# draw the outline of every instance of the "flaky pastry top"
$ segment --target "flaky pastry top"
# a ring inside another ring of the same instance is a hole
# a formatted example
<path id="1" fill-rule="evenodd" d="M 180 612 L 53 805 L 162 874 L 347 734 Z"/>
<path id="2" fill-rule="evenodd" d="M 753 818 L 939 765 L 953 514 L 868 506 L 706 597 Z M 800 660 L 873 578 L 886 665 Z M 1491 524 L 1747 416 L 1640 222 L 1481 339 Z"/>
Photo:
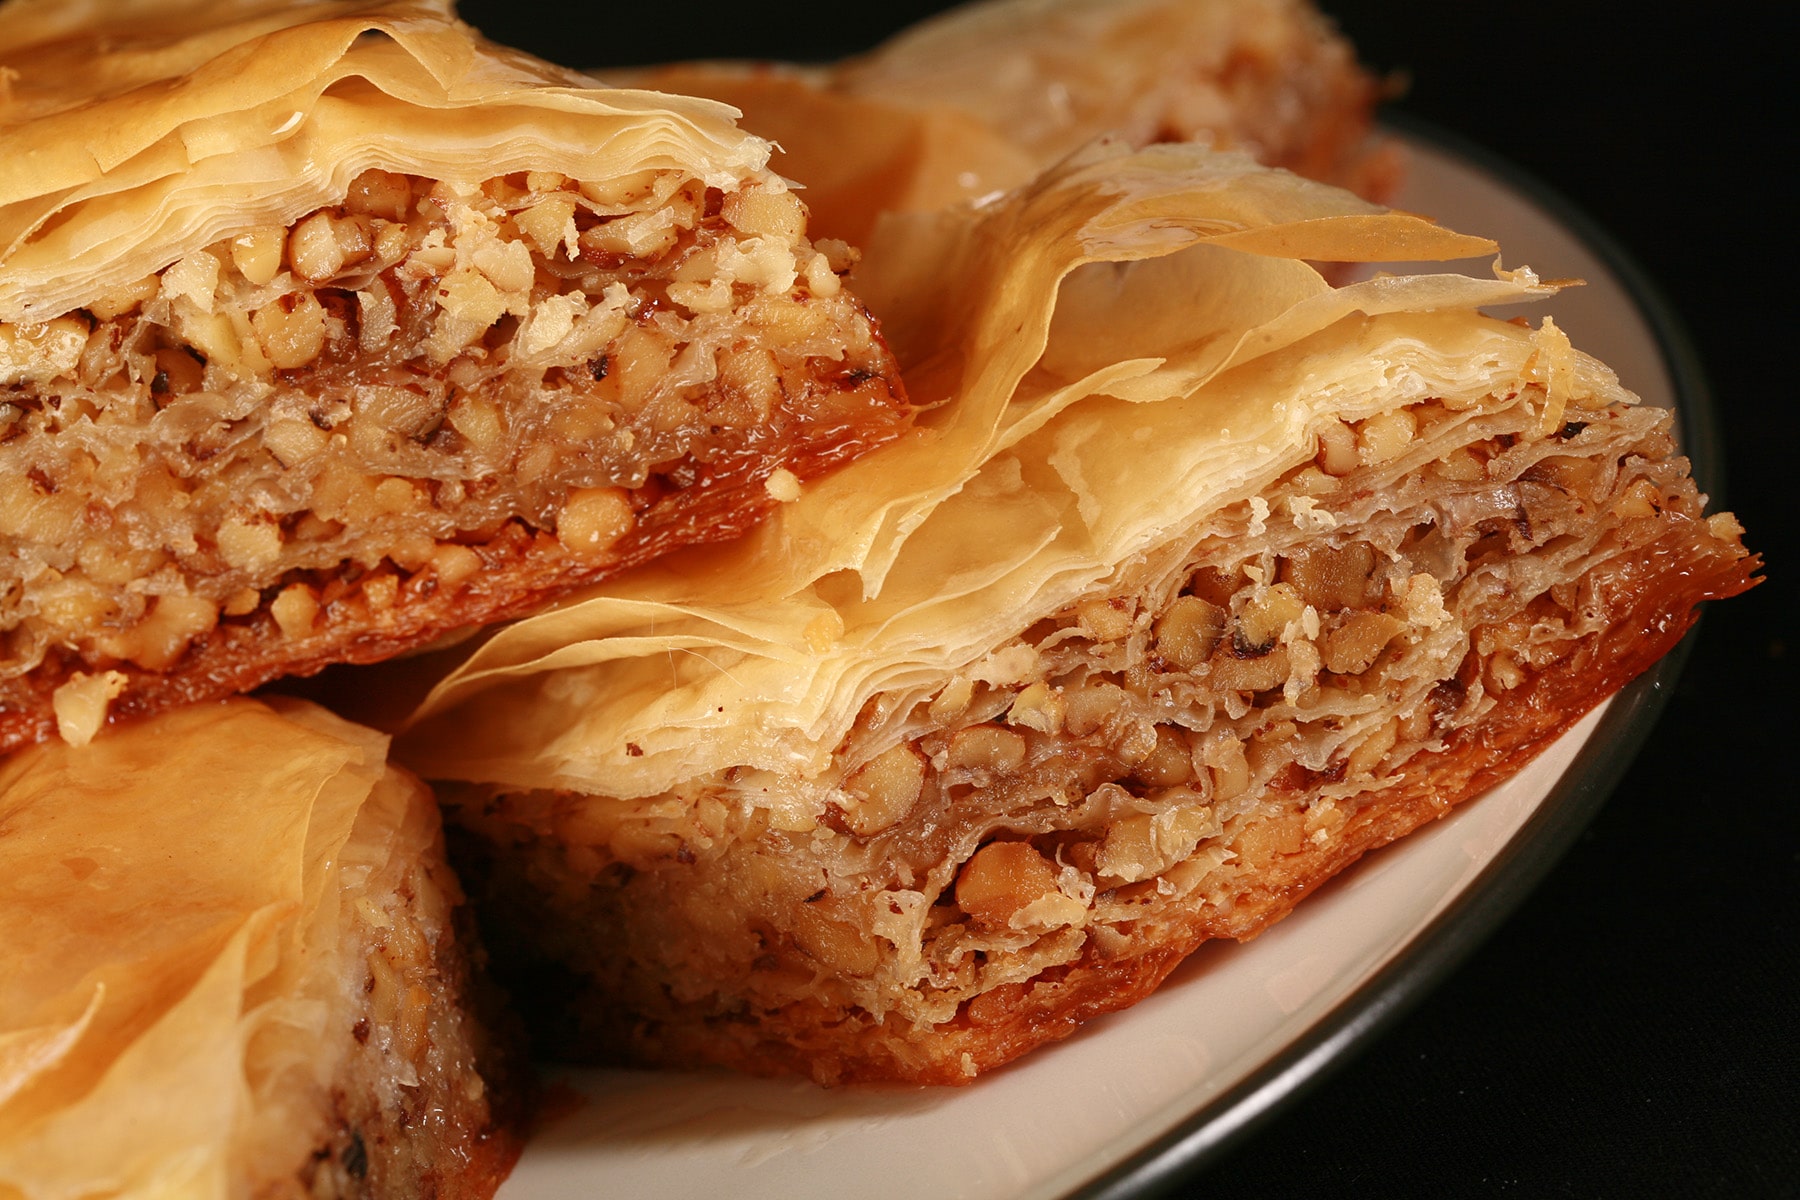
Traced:
<path id="1" fill-rule="evenodd" d="M 344 196 L 352 179 L 371 167 L 469 183 L 524 169 L 556 172 L 603 180 L 647 170 L 680 170 L 728 190 L 766 170 L 770 145 L 735 128 L 733 110 L 713 102 L 600 86 L 592 79 L 485 41 L 441 3 L 262 0 L 131 0 L 123 4 L 15 0 L 0 8 L 0 322 L 38 322 L 82 306 L 229 234 L 261 225 L 282 225 Z"/>

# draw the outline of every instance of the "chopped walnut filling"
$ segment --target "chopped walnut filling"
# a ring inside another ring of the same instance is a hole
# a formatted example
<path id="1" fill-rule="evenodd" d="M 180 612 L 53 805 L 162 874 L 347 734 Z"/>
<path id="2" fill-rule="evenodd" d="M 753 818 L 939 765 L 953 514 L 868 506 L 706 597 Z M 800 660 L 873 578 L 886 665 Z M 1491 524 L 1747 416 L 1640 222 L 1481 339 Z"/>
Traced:
<path id="1" fill-rule="evenodd" d="M 444 861 L 441 839 L 428 835 L 409 846 L 418 858 L 359 865 L 376 886 L 349 887 L 343 897 L 341 946 L 325 970 L 335 970 L 339 986 L 325 1038 L 327 1052 L 337 1060 L 328 1102 L 328 1117 L 294 1179 L 307 1196 L 343 1199 L 366 1196 L 456 1194 L 458 1185 L 479 1187 L 493 1171 L 503 1173 L 517 1151 L 516 1130 L 526 1106 L 516 1032 L 509 1028 L 489 985 L 481 976 L 482 950 L 474 945 L 461 891 Z M 415 811 L 407 814 L 409 826 L 430 821 Z"/>
<path id="2" fill-rule="evenodd" d="M 802 480 L 899 433 L 906 416 L 896 370 L 868 315 L 839 283 L 852 255 L 841 243 L 808 243 L 801 201 L 774 178 L 726 195 L 676 171 L 655 171 L 595 184 L 537 171 L 464 185 L 368 170 L 339 206 L 224 240 L 84 309 L 32 327 L 0 327 L 0 713 L 28 708 L 75 669 L 233 674 L 232 688 L 341 657 L 378 658 L 686 543 L 735 535 Z M 448 598 L 480 586 L 492 592 L 449 612 Z M 428 596 L 438 609 L 430 619 L 397 616 Z M 509 597 L 492 580 L 522 575 Z M 37 671 L 44 686 L 4 683 Z M 270 666 L 237 671 L 254 654 Z"/>
<path id="3" fill-rule="evenodd" d="M 1017 988 L 1163 951 L 1178 930 L 1186 950 L 1207 936 L 1247 936 L 1355 855 L 1412 827 L 1387 827 L 1389 796 L 1402 797 L 1414 825 L 1469 794 L 1472 765 L 1443 793 L 1421 784 L 1420 756 L 1454 756 L 1470 736 L 1529 748 L 1535 700 L 1507 711 L 1508 696 L 1545 678 L 1591 705 L 1618 683 L 1557 675 L 1609 627 L 1630 629 L 1665 586 L 1645 564 L 1674 553 L 1736 561 L 1715 539 L 1655 409 L 1584 412 L 1554 437 L 1536 438 L 1531 408 L 1501 399 L 1474 408 L 1433 403 L 1319 431 L 1319 457 L 1213 521 L 1182 558 L 1147 563 L 1024 634 L 930 696 L 876 697 L 839 751 L 840 774 L 821 781 L 737 771 L 643 803 L 546 792 L 471 798 L 455 818 L 486 837 L 490 890 L 523 913 L 542 954 L 588 980 L 587 1044 L 640 1058 L 696 1055 L 758 1069 L 798 1066 L 828 1080 L 846 1074 L 956 1081 L 962 1060 L 905 1029 L 974 1030 L 1016 1019 Z M 1017 1043 L 978 1050 L 986 1066 L 1018 1053 Z M 830 1049 L 808 1050 L 830 1025 Z"/>

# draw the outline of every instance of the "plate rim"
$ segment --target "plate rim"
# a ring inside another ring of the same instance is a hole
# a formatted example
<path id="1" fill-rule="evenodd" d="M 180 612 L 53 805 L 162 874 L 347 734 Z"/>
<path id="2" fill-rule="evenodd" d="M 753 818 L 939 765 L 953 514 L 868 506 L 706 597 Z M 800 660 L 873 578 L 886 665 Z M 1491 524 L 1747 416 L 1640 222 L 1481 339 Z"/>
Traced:
<path id="1" fill-rule="evenodd" d="M 1531 893 L 1589 825 L 1622 779 L 1655 726 L 1694 645 L 1697 622 L 1669 654 L 1614 695 L 1587 742 L 1527 820 L 1466 887 L 1367 981 L 1271 1058 L 1168 1130 L 1066 1194 L 1073 1200 L 1125 1200 L 1160 1192 L 1198 1174 L 1365 1050 L 1469 957 Z M 1595 255 L 1616 279 L 1648 329 L 1671 381 L 1678 441 L 1697 483 L 1715 507 L 1723 502 L 1724 470 L 1710 388 L 1691 336 L 1659 287 L 1610 231 L 1572 200 L 1527 170 L 1490 149 L 1411 113 L 1387 112 L 1378 127 L 1453 156 L 1544 211 Z"/>

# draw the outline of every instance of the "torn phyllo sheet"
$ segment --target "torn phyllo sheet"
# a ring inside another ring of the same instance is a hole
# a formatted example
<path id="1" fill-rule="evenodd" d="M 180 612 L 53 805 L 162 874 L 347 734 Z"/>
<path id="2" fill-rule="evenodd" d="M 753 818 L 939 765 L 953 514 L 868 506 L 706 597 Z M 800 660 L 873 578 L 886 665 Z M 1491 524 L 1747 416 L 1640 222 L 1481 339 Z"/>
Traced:
<path id="1" fill-rule="evenodd" d="M 880 210 L 925 211 L 1017 186 L 1097 138 L 1110 135 L 1139 146 L 1160 142 L 1200 140 L 1380 200 L 1391 194 L 1399 175 L 1394 152 L 1371 138 L 1372 115 L 1383 86 L 1359 65 L 1349 42 L 1306 0 L 985 0 L 959 7 L 904 31 L 871 52 L 824 68 L 745 63 L 680 64 L 619 76 L 660 89 L 720 99 L 741 109 L 745 127 L 778 142 L 782 172 L 804 183 L 818 228 L 860 243 Z"/>
<path id="2" fill-rule="evenodd" d="M 765 163 L 770 149 L 710 102 L 616 90 L 487 43 L 430 4 L 154 3 L 104 6 L 12 0 L 0 19 L 0 647 L 0 748 L 47 735 L 55 698 L 128 716 L 346 662 L 370 662 L 521 611 L 682 545 L 739 536 L 808 480 L 899 434 L 909 418 L 894 363 L 868 314 L 840 283 L 852 252 L 807 240 L 805 207 Z"/>
<path id="3" fill-rule="evenodd" d="M 172 711 L 78 749 L 55 742 L 27 749 L 0 765 L 0 1070 L 0 1197 L 480 1197 L 492 1194 L 520 1148 L 518 1080 L 505 1043 L 490 1032 L 461 892 L 444 859 L 440 822 L 429 791 L 412 776 L 384 765 L 386 739 L 295 701 L 273 709 L 242 699 Z"/>
<path id="4" fill-rule="evenodd" d="M 1670 438 L 1671 413 L 1640 405 L 1605 366 L 1573 349 L 1551 319 L 1503 321 L 1479 310 L 1552 294 L 1532 273 L 1387 275 L 1332 289 L 1307 262 L 1449 259 L 1494 247 L 1229 155 L 1159 147 L 1080 158 L 995 205 L 884 225 L 861 276 L 929 410 L 919 433 L 821 482 L 754 535 L 499 632 L 444 679 L 399 744 L 406 760 L 449 786 L 450 820 L 472 835 L 468 871 L 511 970 L 528 980 L 548 1053 L 956 1084 L 1142 997 L 1206 939 L 1252 937 L 1337 871 L 1502 779 L 1677 641 L 1701 601 L 1747 589 L 1754 569 L 1730 514 L 1708 515 Z"/>

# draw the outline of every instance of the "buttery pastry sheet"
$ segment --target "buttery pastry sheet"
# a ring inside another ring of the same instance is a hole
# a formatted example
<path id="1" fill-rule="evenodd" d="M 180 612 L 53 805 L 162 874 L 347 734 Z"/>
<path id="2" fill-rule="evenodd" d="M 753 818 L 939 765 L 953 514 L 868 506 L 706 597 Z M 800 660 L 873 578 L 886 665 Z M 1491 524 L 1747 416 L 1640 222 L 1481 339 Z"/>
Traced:
<path id="1" fill-rule="evenodd" d="M 542 170 L 598 181 L 654 170 L 682 170 L 716 187 L 733 187 L 765 167 L 769 144 L 741 134 L 723 105 L 675 96 L 595 90 L 591 78 L 482 41 L 453 19 L 449 3 L 292 3 L 287 0 L 143 1 L 122 6 L 23 0 L 0 11 L 0 53 L 15 61 L 0 115 L 0 254 L 0 321 L 20 322 L 60 315 L 231 234 L 260 225 L 281 225 L 342 199 L 356 176 L 369 167 L 478 180 L 517 171 Z M 110 52 L 97 55 L 96 33 L 102 31 Z"/>

